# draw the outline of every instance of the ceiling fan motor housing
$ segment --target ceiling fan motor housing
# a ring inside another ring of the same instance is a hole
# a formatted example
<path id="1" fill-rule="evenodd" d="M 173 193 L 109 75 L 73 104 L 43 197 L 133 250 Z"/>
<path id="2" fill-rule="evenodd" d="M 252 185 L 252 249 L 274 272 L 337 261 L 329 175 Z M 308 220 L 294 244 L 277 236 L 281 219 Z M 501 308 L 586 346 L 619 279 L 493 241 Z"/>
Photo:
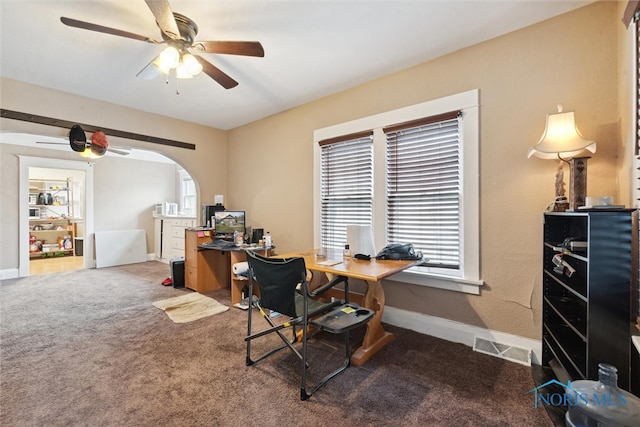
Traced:
<path id="1" fill-rule="evenodd" d="M 180 35 L 180 39 L 176 40 L 168 34 L 161 30 L 162 35 L 163 39 L 170 42 L 173 41 L 178 42 L 182 41 L 183 48 L 192 46 L 193 43 L 198 32 L 198 28 L 194 21 L 187 17 L 181 14 L 173 12 L 173 13 Z"/>

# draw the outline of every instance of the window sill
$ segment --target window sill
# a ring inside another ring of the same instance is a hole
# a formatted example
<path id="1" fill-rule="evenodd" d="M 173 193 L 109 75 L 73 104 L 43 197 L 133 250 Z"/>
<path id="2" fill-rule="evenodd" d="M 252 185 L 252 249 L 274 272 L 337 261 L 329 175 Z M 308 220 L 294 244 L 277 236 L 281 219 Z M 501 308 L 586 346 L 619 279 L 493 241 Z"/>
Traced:
<path id="1" fill-rule="evenodd" d="M 439 275 L 431 273 L 422 273 L 407 271 L 391 276 L 389 279 L 398 282 L 430 287 L 471 294 L 476 295 L 480 295 L 483 281 L 479 280 L 473 280 L 448 276 Z"/>

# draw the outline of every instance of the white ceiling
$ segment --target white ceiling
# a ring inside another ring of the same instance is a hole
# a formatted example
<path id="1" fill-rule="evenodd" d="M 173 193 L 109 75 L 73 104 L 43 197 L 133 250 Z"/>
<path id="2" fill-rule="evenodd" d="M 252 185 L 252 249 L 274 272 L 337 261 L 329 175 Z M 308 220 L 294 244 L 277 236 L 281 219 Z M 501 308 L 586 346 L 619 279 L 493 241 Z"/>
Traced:
<path id="1" fill-rule="evenodd" d="M 385 0 L 371 1 L 243 0 L 210 1 L 170 0 L 172 9 L 194 20 L 200 28 L 196 40 L 236 40 L 261 41 L 265 51 L 265 58 L 204 54 L 207 59 L 239 82 L 237 87 L 227 91 L 203 73 L 192 79 L 178 81 L 180 94 L 176 95 L 176 79 L 159 76 L 155 81 L 136 78 L 137 73 L 159 54 L 163 47 L 130 39 L 64 26 L 59 19 L 63 16 L 161 39 L 154 17 L 143 0 L 79 1 L 60 1 L 0 0 L 0 76 L 179 119 L 227 130 L 409 67 L 442 55 L 521 28 L 588 4 L 594 0 L 561 0 L 543 1 L 521 0 L 427 0 L 419 1 Z"/>

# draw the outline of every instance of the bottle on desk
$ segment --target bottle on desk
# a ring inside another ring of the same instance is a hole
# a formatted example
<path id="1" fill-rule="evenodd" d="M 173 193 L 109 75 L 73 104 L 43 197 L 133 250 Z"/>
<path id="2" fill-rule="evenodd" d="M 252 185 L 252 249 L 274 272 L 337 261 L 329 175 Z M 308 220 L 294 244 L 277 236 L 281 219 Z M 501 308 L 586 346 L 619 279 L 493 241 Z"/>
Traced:
<path id="1" fill-rule="evenodd" d="M 234 236 L 233 234 L 234 241 L 234 245 L 237 246 L 242 246 L 244 243 L 244 233 L 242 232 L 234 231 Z"/>
<path id="2" fill-rule="evenodd" d="M 351 252 L 349 244 L 345 244 L 343 252 L 343 259 L 346 260 L 350 259 L 351 257 Z"/>
<path id="3" fill-rule="evenodd" d="M 265 236 L 263 236 L 263 241 L 265 249 L 267 249 L 271 248 L 272 244 L 271 236 L 269 231 L 267 231 Z"/>

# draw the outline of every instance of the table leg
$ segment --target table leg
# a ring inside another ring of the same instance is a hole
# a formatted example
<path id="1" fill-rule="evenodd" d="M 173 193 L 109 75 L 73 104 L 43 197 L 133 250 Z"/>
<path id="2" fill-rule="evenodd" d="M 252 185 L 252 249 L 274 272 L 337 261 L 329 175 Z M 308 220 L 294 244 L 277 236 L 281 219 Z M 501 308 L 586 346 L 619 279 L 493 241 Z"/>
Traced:
<path id="1" fill-rule="evenodd" d="M 357 349 L 352 355 L 350 360 L 352 365 L 357 366 L 362 365 L 379 350 L 392 341 L 395 337 L 394 333 L 386 332 L 381 322 L 385 301 L 384 291 L 380 282 L 370 282 L 366 281 L 367 289 L 364 298 L 364 307 L 372 309 L 376 312 L 374 316 L 367 324 L 362 346 Z"/>

